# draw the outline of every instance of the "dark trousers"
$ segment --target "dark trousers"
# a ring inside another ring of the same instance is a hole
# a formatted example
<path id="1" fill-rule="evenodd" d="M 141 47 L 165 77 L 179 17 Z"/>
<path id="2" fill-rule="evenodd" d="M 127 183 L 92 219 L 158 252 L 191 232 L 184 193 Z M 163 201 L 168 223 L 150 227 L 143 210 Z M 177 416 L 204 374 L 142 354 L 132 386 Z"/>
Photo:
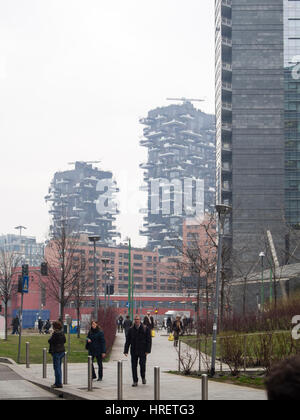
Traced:
<path id="1" fill-rule="evenodd" d="M 132 374 L 133 378 L 133 382 L 138 382 L 138 376 L 137 372 L 138 360 L 140 365 L 140 370 L 141 378 L 144 379 L 146 374 L 146 355 L 138 356 L 140 355 L 135 355 L 131 354 Z"/>
<path id="2" fill-rule="evenodd" d="M 65 355 L 64 351 L 60 353 L 54 353 L 52 354 L 53 360 L 53 365 L 55 376 L 55 385 L 62 385 L 62 371 L 61 367 L 62 361 Z"/>
<path id="3" fill-rule="evenodd" d="M 103 369 L 102 354 L 98 356 L 93 356 L 92 361 L 93 362 L 94 362 L 94 358 L 96 357 L 97 362 L 98 366 L 98 378 L 101 379 L 103 378 Z M 92 364 L 92 378 L 95 379 L 97 378 L 95 370 L 93 363 Z"/>

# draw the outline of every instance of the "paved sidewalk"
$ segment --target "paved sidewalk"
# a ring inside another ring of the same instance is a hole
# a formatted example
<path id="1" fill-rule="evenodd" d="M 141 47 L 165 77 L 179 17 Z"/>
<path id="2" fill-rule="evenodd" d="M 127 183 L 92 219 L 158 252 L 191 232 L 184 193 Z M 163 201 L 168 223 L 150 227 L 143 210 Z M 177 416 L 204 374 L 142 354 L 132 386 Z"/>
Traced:
<path id="1" fill-rule="evenodd" d="M 39 387 L 25 380 L 19 375 L 14 372 L 11 368 L 6 365 L 0 365 L 0 400 L 50 400 L 57 399 L 57 396 L 51 393 L 46 391 Z"/>
<path id="2" fill-rule="evenodd" d="M 93 392 L 87 392 L 87 364 L 68 364 L 68 385 L 65 385 L 63 391 L 77 398 L 109 400 L 117 400 L 117 360 L 124 360 L 123 367 L 123 392 L 124 400 L 154 400 L 154 367 L 158 365 L 161 369 L 161 400 L 201 400 L 201 380 L 193 378 L 179 376 L 166 373 L 166 371 L 178 369 L 178 355 L 172 343 L 168 341 L 168 337 L 163 333 L 156 336 L 153 340 L 152 354 L 148 356 L 147 365 L 147 384 L 143 386 L 140 382 L 137 388 L 132 387 L 130 355 L 127 360 L 123 354 L 124 342 L 124 335 L 120 333 L 117 336 L 113 351 L 109 363 L 104 363 L 104 375 L 103 382 L 93 382 Z M 266 392 L 245 387 L 223 384 L 209 381 L 209 400 L 266 400 Z M 14 366 L 20 375 L 26 377 L 30 380 L 43 386 L 47 389 L 54 381 L 53 367 L 49 364 L 47 367 L 47 379 L 42 380 L 42 365 L 31 365 L 28 370 L 25 366 Z"/>

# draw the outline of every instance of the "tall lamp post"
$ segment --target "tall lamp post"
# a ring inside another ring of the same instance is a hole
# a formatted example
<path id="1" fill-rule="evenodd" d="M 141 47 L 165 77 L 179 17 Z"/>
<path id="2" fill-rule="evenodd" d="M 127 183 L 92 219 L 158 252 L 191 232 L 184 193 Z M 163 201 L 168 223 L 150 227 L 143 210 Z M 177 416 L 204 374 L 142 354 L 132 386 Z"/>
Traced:
<path id="1" fill-rule="evenodd" d="M 96 243 L 101 239 L 100 236 L 99 236 L 93 235 L 95 236 L 90 236 L 88 237 L 89 241 L 93 243 L 94 247 L 94 319 L 96 320 L 98 316 L 98 302 L 97 283 L 96 263 Z"/>
<path id="2" fill-rule="evenodd" d="M 259 256 L 261 260 L 261 311 L 263 311 L 264 307 L 264 273 L 264 259 L 265 255 L 264 252 L 261 252 L 259 255 Z"/>
<path id="3" fill-rule="evenodd" d="M 128 314 L 130 317 L 132 321 L 133 319 L 133 298 L 134 300 L 133 291 L 133 282 L 131 266 L 131 239 L 127 237 L 126 242 L 128 242 Z"/>
<path id="4" fill-rule="evenodd" d="M 107 280 L 110 280 L 111 276 L 113 272 L 111 269 L 107 269 L 109 270 L 106 270 L 105 281 L 105 312 L 107 308 L 107 300 L 109 300 L 108 285 L 110 288 L 110 281 L 108 284 Z"/>
<path id="5" fill-rule="evenodd" d="M 215 298 L 214 317 L 213 330 L 212 351 L 211 372 L 211 376 L 215 375 L 216 350 L 217 348 L 217 333 L 219 314 L 219 307 L 220 279 L 220 275 L 222 263 L 222 249 L 223 245 L 224 225 L 226 217 L 232 210 L 231 206 L 220 204 L 215 206 L 216 210 L 218 214 L 218 256 L 217 263 L 216 286 Z"/>
<path id="6" fill-rule="evenodd" d="M 109 263 L 110 263 L 110 259 L 105 257 L 103 257 L 101 258 L 102 268 L 102 282 L 103 280 L 103 271 L 104 273 L 104 307 L 106 312 L 106 299 L 107 295 L 106 288 L 107 278 L 106 280 L 107 272 L 106 268 Z M 103 264 L 104 266 L 104 271 L 103 268 Z"/>

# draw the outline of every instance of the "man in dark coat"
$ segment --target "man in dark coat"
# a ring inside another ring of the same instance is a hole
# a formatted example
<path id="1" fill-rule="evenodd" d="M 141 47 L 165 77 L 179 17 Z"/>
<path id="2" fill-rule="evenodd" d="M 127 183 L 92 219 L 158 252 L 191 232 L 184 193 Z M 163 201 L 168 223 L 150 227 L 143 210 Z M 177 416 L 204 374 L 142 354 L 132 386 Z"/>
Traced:
<path id="1" fill-rule="evenodd" d="M 16 316 L 12 321 L 12 326 L 13 328 L 12 335 L 17 334 L 18 336 L 19 332 L 19 326 L 20 324 L 18 316 Z"/>
<path id="2" fill-rule="evenodd" d="M 125 333 L 125 337 L 127 337 L 128 332 L 131 327 L 132 327 L 132 321 L 130 319 L 129 315 L 127 315 L 125 320 L 123 324 L 124 329 Z"/>
<path id="3" fill-rule="evenodd" d="M 39 318 L 38 321 L 38 326 L 39 334 L 43 334 L 43 326 L 44 324 L 41 318 Z"/>
<path id="4" fill-rule="evenodd" d="M 150 329 L 141 323 L 140 317 L 136 314 L 134 322 L 134 326 L 130 328 L 126 337 L 126 341 L 124 349 L 124 353 L 126 357 L 128 356 L 129 346 L 131 349 L 131 361 L 132 367 L 133 385 L 135 388 L 138 384 L 137 366 L 139 360 L 140 367 L 140 371 L 143 384 L 146 384 L 146 363 L 147 355 L 151 353 L 152 341 Z"/>

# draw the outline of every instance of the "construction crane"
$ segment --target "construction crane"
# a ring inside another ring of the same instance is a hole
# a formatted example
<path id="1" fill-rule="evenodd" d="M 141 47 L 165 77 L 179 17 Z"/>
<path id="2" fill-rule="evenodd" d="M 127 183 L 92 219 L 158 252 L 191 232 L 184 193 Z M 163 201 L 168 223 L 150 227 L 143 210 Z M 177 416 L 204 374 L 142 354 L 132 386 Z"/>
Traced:
<path id="1" fill-rule="evenodd" d="M 21 226 L 21 225 L 14 228 L 17 230 L 19 230 L 20 236 L 22 236 L 22 230 L 27 229 L 25 226 Z"/>
<path id="2" fill-rule="evenodd" d="M 167 98 L 168 101 L 181 101 L 185 103 L 194 102 L 203 102 L 206 100 L 202 99 L 191 99 L 183 97 L 181 98 Z"/>
<path id="3" fill-rule="evenodd" d="M 93 164 L 97 164 L 102 162 L 100 161 L 79 161 L 79 163 Z M 67 164 L 71 165 L 76 164 L 76 162 L 70 162 Z"/>
<path id="4" fill-rule="evenodd" d="M 276 250 L 274 245 L 273 238 L 270 230 L 267 231 L 267 236 L 271 251 L 272 257 L 274 264 L 274 278 L 276 278 L 276 270 L 279 270 L 280 268 L 279 262 L 277 256 Z M 279 282 L 281 288 L 283 300 L 285 300 L 286 301 L 288 297 L 287 294 L 286 290 L 285 285 L 282 279 L 280 277 Z"/>

